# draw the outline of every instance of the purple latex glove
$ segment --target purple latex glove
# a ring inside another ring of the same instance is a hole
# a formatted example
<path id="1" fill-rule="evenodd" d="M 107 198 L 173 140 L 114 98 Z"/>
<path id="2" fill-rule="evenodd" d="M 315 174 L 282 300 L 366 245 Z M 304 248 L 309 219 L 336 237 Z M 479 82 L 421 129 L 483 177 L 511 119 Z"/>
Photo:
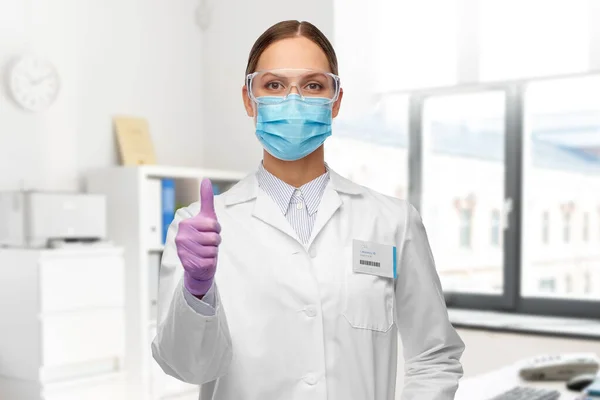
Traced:
<path id="1" fill-rule="evenodd" d="M 214 198 L 212 185 L 210 179 L 205 179 L 201 182 L 200 191 L 200 204 L 201 208 L 199 214 L 193 217 L 180 221 L 178 231 L 175 240 L 178 255 L 184 269 L 184 285 L 190 293 L 198 297 L 205 295 L 212 285 L 217 264 L 218 248 L 221 241 L 220 232 L 221 228 L 218 222 L 214 207 Z"/>

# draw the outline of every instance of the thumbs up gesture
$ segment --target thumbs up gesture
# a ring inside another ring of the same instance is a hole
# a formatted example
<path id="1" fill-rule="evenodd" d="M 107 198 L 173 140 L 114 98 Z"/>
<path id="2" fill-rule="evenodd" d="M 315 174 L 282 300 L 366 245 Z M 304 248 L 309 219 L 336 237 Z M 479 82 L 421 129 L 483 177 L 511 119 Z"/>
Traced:
<path id="1" fill-rule="evenodd" d="M 212 186 L 210 179 L 204 179 L 200 186 L 200 211 L 197 216 L 180 221 L 175 241 L 177 252 L 184 269 L 184 285 L 190 293 L 198 297 L 205 295 L 212 285 L 217 264 L 218 248 L 221 241 L 220 232 L 221 228 L 218 222 L 214 207 L 214 198 Z"/>

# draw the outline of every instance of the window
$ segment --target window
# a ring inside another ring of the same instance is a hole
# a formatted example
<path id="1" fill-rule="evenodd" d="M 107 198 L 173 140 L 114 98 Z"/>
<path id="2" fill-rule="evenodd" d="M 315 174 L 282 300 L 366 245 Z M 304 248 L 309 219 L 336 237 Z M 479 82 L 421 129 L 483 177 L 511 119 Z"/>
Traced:
<path id="1" fill-rule="evenodd" d="M 532 80 L 505 84 L 479 85 L 479 89 L 446 88 L 417 92 L 411 97 L 409 143 L 416 153 L 411 153 L 411 192 L 417 192 L 411 199 L 426 222 L 441 281 L 445 290 L 452 293 L 450 306 L 472 308 L 508 310 L 570 316 L 590 316 L 600 307 L 600 291 L 587 293 L 595 277 L 586 278 L 584 273 L 600 264 L 600 251 L 581 246 L 581 233 L 591 225 L 591 213 L 581 208 L 600 203 L 600 107 L 600 74 L 559 79 Z M 491 243 L 498 243 L 499 251 L 492 251 Z"/>
<path id="2" fill-rule="evenodd" d="M 407 95 L 388 95 L 368 104 L 362 113 L 348 113 L 334 120 L 334 133 L 325 144 L 325 154 L 326 160 L 333 170 L 357 183 L 371 188 L 389 196 L 406 199 L 408 184 L 408 101 Z"/>
<path id="3" fill-rule="evenodd" d="M 500 244 L 500 211 L 498 210 L 493 210 L 491 216 L 491 245 L 494 247 L 498 247 Z"/>
<path id="4" fill-rule="evenodd" d="M 501 80 L 586 71 L 589 67 L 590 25 L 588 0 L 504 0 L 500 1 L 480 1 L 479 38 L 480 57 L 479 62 L 480 76 L 482 80 Z"/>
<path id="5" fill-rule="evenodd" d="M 583 217 L 583 227 L 582 238 L 584 242 L 588 242 L 589 240 L 589 214 L 588 212 L 584 212 Z"/>
<path id="6" fill-rule="evenodd" d="M 568 293 L 572 293 L 573 291 L 573 279 L 571 275 L 566 275 L 565 278 L 565 292 Z"/>
<path id="7" fill-rule="evenodd" d="M 419 209 L 429 228 L 429 237 L 442 283 L 446 290 L 473 293 L 496 293 L 503 290 L 503 251 L 493 251 L 490 246 L 490 211 L 504 202 L 505 174 L 504 150 L 505 136 L 505 126 L 504 117 L 506 98 L 503 91 L 491 91 L 480 93 L 466 93 L 430 96 L 422 103 L 422 135 L 411 137 L 409 142 L 420 145 L 421 181 L 410 184 L 421 191 Z"/>
<path id="8" fill-rule="evenodd" d="M 353 8 L 352 3 L 358 7 L 357 13 L 344 23 L 349 24 L 348 28 L 357 36 L 370 36 L 365 47 L 372 54 L 372 59 L 365 57 L 363 52 L 356 52 L 356 43 L 348 42 L 348 46 L 362 64 L 367 63 L 372 68 L 374 84 L 378 91 L 397 90 L 454 84 L 457 76 L 457 0 L 427 0 L 411 1 L 386 0 L 370 3 L 359 2 L 349 2 L 345 0 L 337 0 L 344 3 L 344 8 Z M 372 17 L 372 24 L 368 29 L 356 30 L 356 15 L 365 16 L 365 12 Z M 344 42 L 351 38 L 346 36 L 340 39 Z M 390 51 L 392 45 L 395 51 Z"/>
<path id="9" fill-rule="evenodd" d="M 472 228 L 472 210 L 467 208 L 461 209 L 459 214 L 460 216 L 460 231 L 459 233 L 460 247 L 465 248 L 471 248 Z"/>
<path id="10" fill-rule="evenodd" d="M 539 281 L 539 291 L 544 293 L 551 294 L 555 292 L 556 290 L 556 279 L 554 278 L 544 278 Z"/>
<path id="11" fill-rule="evenodd" d="M 587 296 L 588 295 L 592 293 L 592 279 L 590 271 L 586 271 L 584 277 L 584 292 Z"/>
<path id="12" fill-rule="evenodd" d="M 600 260 L 598 246 L 580 246 L 584 241 L 600 242 L 600 75 L 596 73 L 558 78 L 549 75 L 586 72 L 599 53 L 592 40 L 594 20 L 588 6 L 600 10 L 593 0 L 569 0 L 437 1 L 383 0 L 370 8 L 356 2 L 335 0 L 335 39 L 346 91 L 341 115 L 334 122 L 334 134 L 325 145 L 326 157 L 333 168 L 363 184 L 390 195 L 409 199 L 423 216 L 443 288 L 452 293 L 450 306 L 570 316 L 591 316 L 600 306 L 600 274 L 594 275 Z M 358 15 L 367 27 L 359 32 L 353 23 Z M 470 85 L 453 86 L 460 81 Z"/>
<path id="13" fill-rule="evenodd" d="M 584 286 L 586 269 L 600 264 L 600 251 L 591 251 L 580 243 L 589 239 L 590 213 L 581 209 L 589 204 L 598 204 L 600 197 L 600 116 L 600 75 L 588 76 L 531 82 L 526 85 L 524 99 L 523 166 L 523 237 L 521 275 L 521 294 L 526 298 L 538 298 L 546 295 L 531 283 L 538 280 L 542 273 L 547 278 L 550 270 L 556 278 L 569 274 L 571 283 L 556 287 L 555 298 L 574 300 L 583 297 L 589 298 Z M 562 245 L 548 248 L 537 247 L 535 239 L 529 232 L 538 222 L 528 217 L 536 213 L 546 213 L 548 208 L 555 211 L 560 220 L 556 231 Z M 595 293 L 594 298 L 600 300 L 600 293 Z"/>
<path id="14" fill-rule="evenodd" d="M 544 244 L 548 244 L 549 242 L 550 226 L 550 216 L 548 211 L 545 211 L 542 215 L 542 243 Z"/>

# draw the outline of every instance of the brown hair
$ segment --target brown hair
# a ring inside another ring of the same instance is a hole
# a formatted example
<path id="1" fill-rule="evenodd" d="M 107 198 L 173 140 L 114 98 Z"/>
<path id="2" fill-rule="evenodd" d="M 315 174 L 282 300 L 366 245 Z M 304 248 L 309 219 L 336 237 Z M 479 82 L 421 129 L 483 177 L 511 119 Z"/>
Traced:
<path id="1" fill-rule="evenodd" d="M 249 55 L 246 71 L 246 75 L 255 72 L 260 57 L 268 46 L 280 40 L 296 37 L 304 37 L 310 40 L 316 44 L 322 49 L 326 56 L 332 73 L 338 75 L 338 65 L 336 53 L 332 45 L 325 35 L 316 27 L 312 24 L 306 21 L 288 20 L 277 23 L 269 28 L 257 39 L 252 48 Z"/>

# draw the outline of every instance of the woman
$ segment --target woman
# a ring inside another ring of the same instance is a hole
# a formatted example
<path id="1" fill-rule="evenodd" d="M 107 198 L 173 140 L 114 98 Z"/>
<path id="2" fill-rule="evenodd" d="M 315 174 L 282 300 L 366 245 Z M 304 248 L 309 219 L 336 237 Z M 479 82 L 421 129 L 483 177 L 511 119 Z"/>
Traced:
<path id="1" fill-rule="evenodd" d="M 242 95 L 247 114 L 255 120 L 257 136 L 265 151 L 257 172 L 248 176 L 227 192 L 213 199 L 210 181 L 202 181 L 200 201 L 178 211 L 169 232 L 161 273 L 161 298 L 168 299 L 159 317 L 159 329 L 152 347 L 154 357 L 166 373 L 186 382 L 202 385 L 201 399 L 267 400 L 272 399 L 395 399 L 398 335 L 402 337 L 406 366 L 403 399 L 453 399 L 462 370 L 459 360 L 465 347 L 448 320 L 444 299 L 422 222 L 416 210 L 404 201 L 388 197 L 340 177 L 324 163 L 323 141 L 331 134 L 331 121 L 339 112 L 342 96 L 335 53 L 329 41 L 317 28 L 307 22 L 285 21 L 272 26 L 257 40 L 250 53 Z"/>

